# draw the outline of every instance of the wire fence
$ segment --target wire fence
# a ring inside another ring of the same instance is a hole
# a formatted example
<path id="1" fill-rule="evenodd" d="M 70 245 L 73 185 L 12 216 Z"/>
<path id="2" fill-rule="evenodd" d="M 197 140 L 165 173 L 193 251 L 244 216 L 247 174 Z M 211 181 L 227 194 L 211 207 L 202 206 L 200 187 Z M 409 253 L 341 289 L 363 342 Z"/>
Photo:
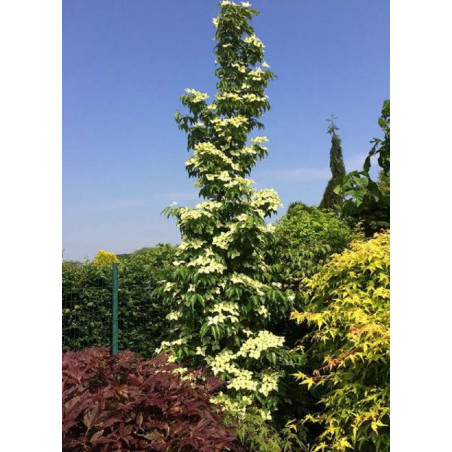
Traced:
<path id="1" fill-rule="evenodd" d="M 154 327 L 152 316 L 155 300 L 150 296 L 154 287 L 152 279 L 145 274 L 136 276 L 132 279 L 124 275 L 123 285 L 117 263 L 105 269 L 99 269 L 92 265 L 75 265 L 67 262 L 63 266 L 63 289 L 62 298 L 63 318 L 62 322 L 63 330 L 63 351 L 76 350 L 81 350 L 88 347 L 109 347 L 114 355 L 120 350 L 128 349 L 143 357 L 148 357 L 153 354 L 157 341 L 149 340 Z"/>
<path id="2" fill-rule="evenodd" d="M 112 288 L 112 272 L 83 272 L 74 267 L 73 271 L 63 271 L 62 305 L 63 309 L 62 326 L 63 334 L 62 339 L 63 351 L 74 350 L 81 350 L 88 347 L 111 347 Z M 110 322 L 105 321 L 110 318 Z"/>

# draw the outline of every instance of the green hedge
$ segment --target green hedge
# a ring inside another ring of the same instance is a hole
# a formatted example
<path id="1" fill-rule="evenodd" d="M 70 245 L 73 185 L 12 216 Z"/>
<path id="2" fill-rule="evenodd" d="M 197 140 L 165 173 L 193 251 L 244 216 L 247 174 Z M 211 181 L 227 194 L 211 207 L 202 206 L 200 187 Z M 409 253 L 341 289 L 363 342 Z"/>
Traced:
<path id="1" fill-rule="evenodd" d="M 166 316 L 170 309 L 163 305 L 161 298 L 153 293 L 160 280 L 167 278 L 172 269 L 175 248 L 170 245 L 157 245 L 156 247 L 143 249 L 132 254 L 121 257 L 119 267 L 119 349 L 129 349 L 142 356 L 150 356 L 164 339 L 168 327 Z M 63 350 L 80 350 L 86 347 L 110 347 L 111 333 L 112 275 L 111 268 L 100 268 L 88 261 L 82 264 L 63 262 L 62 274 L 63 284 Z"/>

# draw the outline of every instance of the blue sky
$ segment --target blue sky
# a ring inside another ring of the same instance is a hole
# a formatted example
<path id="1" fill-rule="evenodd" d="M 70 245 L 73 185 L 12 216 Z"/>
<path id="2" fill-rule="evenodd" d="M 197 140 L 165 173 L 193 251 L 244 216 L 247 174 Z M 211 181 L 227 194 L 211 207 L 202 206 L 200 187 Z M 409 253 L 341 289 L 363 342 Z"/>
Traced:
<path id="1" fill-rule="evenodd" d="M 173 114 L 180 108 L 179 97 L 186 88 L 194 88 L 213 96 L 215 92 L 212 19 L 217 14 L 216 1 L 210 0 L 64 0 L 63 6 L 63 258 L 81 260 L 87 255 L 92 258 L 100 248 L 122 254 L 161 242 L 178 243 L 179 233 L 175 223 L 159 213 L 174 200 L 183 206 L 197 203 L 197 193 L 185 171 L 186 135 L 177 128 Z M 266 46 L 266 60 L 278 77 L 267 90 L 272 108 L 263 118 L 270 156 L 258 164 L 252 174 L 258 188 L 271 187 L 276 189 L 285 207 L 297 199 L 311 205 L 319 203 L 329 176 L 329 137 L 326 133 L 327 119 L 333 112 L 337 118 L 347 170 L 359 168 L 370 147 L 369 140 L 381 135 L 377 122 L 383 100 L 389 97 L 389 0 L 256 0 L 250 3 L 262 12 L 254 21 L 256 33 Z"/>

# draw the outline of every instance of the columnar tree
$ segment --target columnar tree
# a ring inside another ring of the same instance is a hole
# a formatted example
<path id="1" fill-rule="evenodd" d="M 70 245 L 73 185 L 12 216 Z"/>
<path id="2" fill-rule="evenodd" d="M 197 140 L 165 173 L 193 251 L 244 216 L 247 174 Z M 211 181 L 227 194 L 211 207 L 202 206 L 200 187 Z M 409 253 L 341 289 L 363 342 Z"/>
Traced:
<path id="1" fill-rule="evenodd" d="M 209 365 L 215 374 L 229 381 L 227 392 L 219 397 L 230 409 L 243 413 L 248 405 L 257 403 L 264 417 L 268 417 L 277 400 L 276 394 L 280 375 L 278 363 L 284 351 L 284 339 L 270 332 L 271 325 L 287 314 L 292 295 L 282 292 L 278 283 L 272 283 L 264 255 L 274 240 L 273 228 L 267 225 L 265 219 L 275 212 L 281 203 L 274 189 L 255 190 L 249 175 L 255 164 L 267 154 L 266 137 L 260 136 L 248 137 L 253 130 L 264 128 L 259 119 L 270 106 L 264 90 L 274 75 L 264 60 L 264 45 L 255 34 L 249 21 L 259 12 L 246 3 L 236 4 L 230 1 L 222 1 L 218 17 L 212 20 L 215 27 L 217 92 L 213 101 L 208 102 L 208 94 L 191 89 L 181 96 L 182 103 L 188 110 L 187 114 L 176 113 L 177 124 L 188 134 L 188 150 L 194 152 L 185 165 L 189 176 L 197 179 L 195 185 L 204 201 L 193 207 L 170 206 L 164 212 L 176 218 L 183 240 L 179 247 L 174 279 L 165 282 L 162 290 L 175 308 L 169 316 L 175 340 L 162 343 L 162 350 L 170 350 L 174 360 L 200 365 Z"/>
<path id="2" fill-rule="evenodd" d="M 327 185 L 320 204 L 319 207 L 323 209 L 340 210 L 340 207 L 343 201 L 343 197 L 341 195 L 334 192 L 334 188 L 341 182 L 346 173 L 343 158 L 341 144 L 341 139 L 336 132 L 338 129 L 334 121 L 333 115 L 329 120 L 329 125 L 327 131 L 331 136 L 330 165 L 332 176 Z"/>

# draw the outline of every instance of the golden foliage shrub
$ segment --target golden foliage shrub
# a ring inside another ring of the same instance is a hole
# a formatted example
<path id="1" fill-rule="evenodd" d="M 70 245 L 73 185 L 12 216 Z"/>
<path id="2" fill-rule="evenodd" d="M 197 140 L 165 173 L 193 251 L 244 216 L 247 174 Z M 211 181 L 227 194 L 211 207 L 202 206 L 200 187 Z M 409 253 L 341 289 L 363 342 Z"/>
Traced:
<path id="1" fill-rule="evenodd" d="M 389 394 L 390 350 L 390 291 L 389 287 L 390 253 L 390 233 L 388 231 L 374 236 L 371 240 L 353 243 L 351 249 L 335 255 L 321 271 L 305 282 L 310 301 L 304 312 L 293 311 L 291 317 L 299 323 L 306 322 L 312 329 L 303 344 L 309 357 L 310 368 L 294 375 L 320 399 L 322 410 L 304 418 L 303 422 L 312 422 L 324 426 L 314 451 L 344 451 L 348 449 L 363 451 L 389 451 Z"/>

